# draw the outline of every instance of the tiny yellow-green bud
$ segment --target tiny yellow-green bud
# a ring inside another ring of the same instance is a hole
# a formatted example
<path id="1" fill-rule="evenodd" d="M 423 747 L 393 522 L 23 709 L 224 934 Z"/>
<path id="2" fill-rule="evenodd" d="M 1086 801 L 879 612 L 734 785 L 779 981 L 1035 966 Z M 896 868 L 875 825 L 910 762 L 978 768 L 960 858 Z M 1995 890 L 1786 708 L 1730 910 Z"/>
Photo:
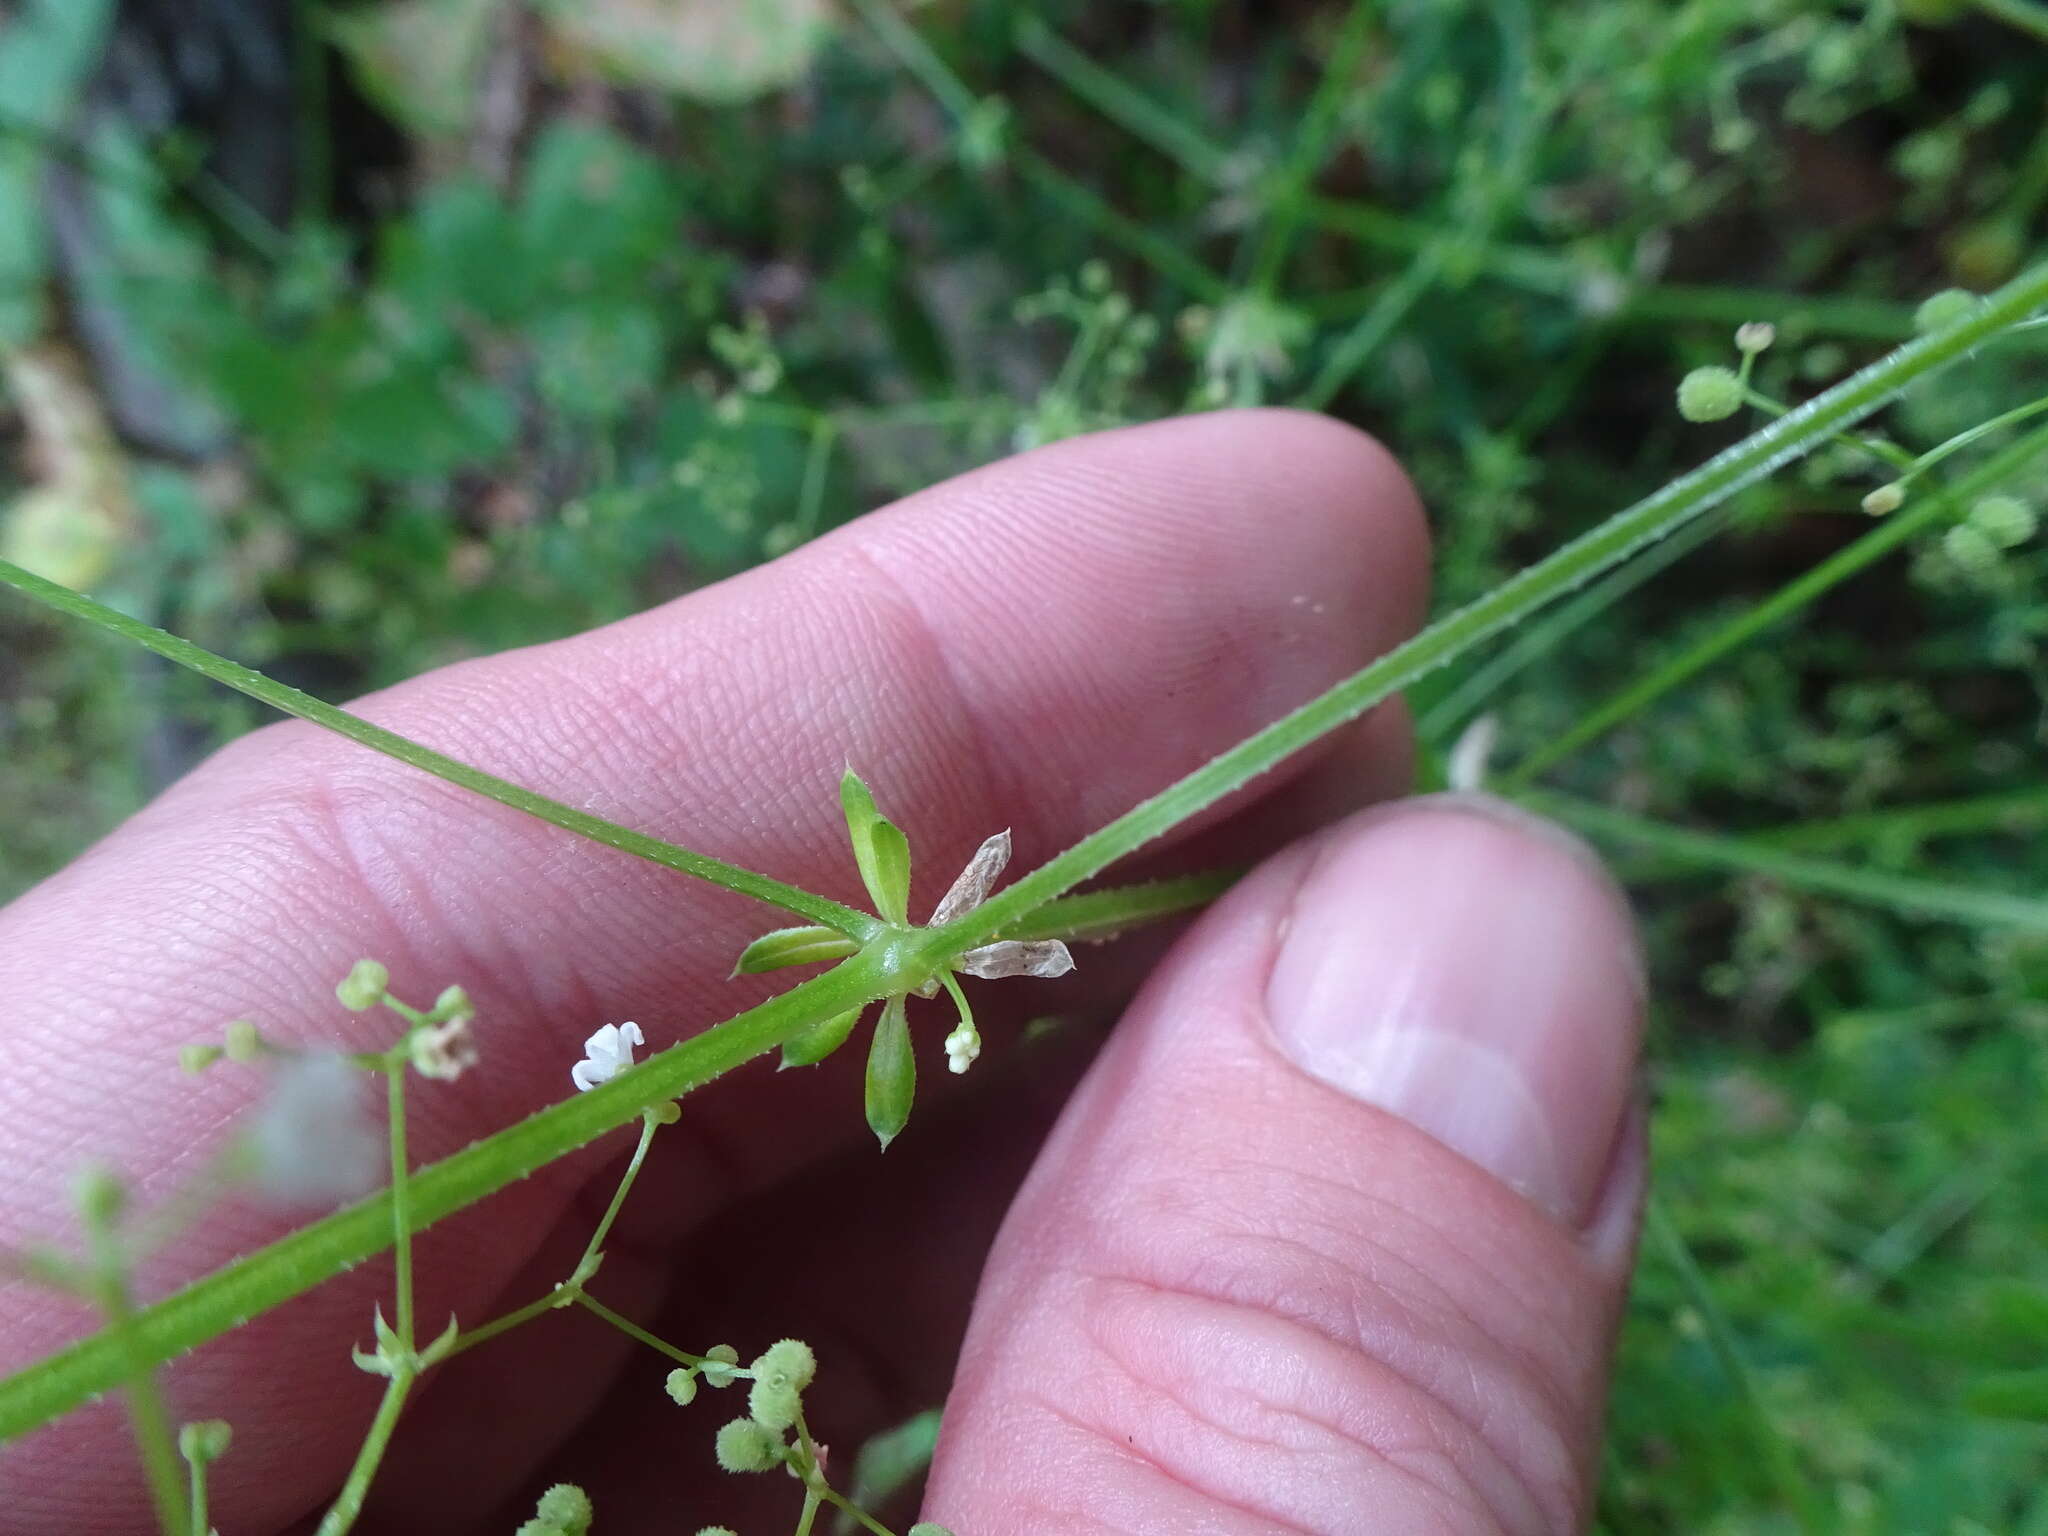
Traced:
<path id="1" fill-rule="evenodd" d="M 697 1531 L 696 1536 L 737 1536 L 731 1528 L 723 1526 L 706 1526 Z"/>
<path id="2" fill-rule="evenodd" d="M 444 1021 L 457 1017 L 473 1017 L 475 1012 L 474 1006 L 465 989 L 459 985 L 450 985 L 438 996 L 432 1011 L 433 1018 Z"/>
<path id="3" fill-rule="evenodd" d="M 354 1012 L 366 1011 L 380 1003 L 386 994 L 390 978 L 387 967 L 374 960 L 362 959 L 357 961 L 343 981 L 336 987 L 336 996 L 344 1007 Z"/>
<path id="4" fill-rule="evenodd" d="M 188 1044 L 180 1048 L 178 1057 L 181 1070 L 189 1074 L 196 1075 L 203 1073 L 224 1056 L 222 1047 L 196 1044 Z"/>
<path id="5" fill-rule="evenodd" d="M 1981 302 L 1979 296 L 1965 289 L 1951 288 L 1936 293 L 1921 303 L 1915 312 L 1914 325 L 1915 331 L 1923 335 L 1944 329 L 1964 319 L 1974 312 Z"/>
<path id="6" fill-rule="evenodd" d="M 800 1400 L 798 1391 L 781 1380 L 756 1379 L 750 1388 L 748 1400 L 749 1414 L 752 1420 L 766 1429 L 780 1433 L 795 1424 L 800 1408 Z"/>
<path id="7" fill-rule="evenodd" d="M 782 1461 L 782 1442 L 775 1434 L 752 1418 L 741 1418 L 727 1423 L 717 1433 L 716 1460 L 725 1471 L 737 1474 L 767 1471 Z"/>
<path id="8" fill-rule="evenodd" d="M 81 1216 L 88 1226 L 102 1228 L 109 1226 L 119 1218 L 127 1203 L 127 1193 L 117 1176 L 104 1167 L 92 1165 L 81 1171 L 74 1182 L 74 1198 Z"/>
<path id="9" fill-rule="evenodd" d="M 1895 481 L 1875 488 L 1862 498 L 1862 509 L 1871 516 L 1882 517 L 1894 512 L 1905 502 L 1905 489 Z"/>
<path id="10" fill-rule="evenodd" d="M 1733 415 L 1743 404 L 1745 385 L 1734 371 L 1722 366 L 1710 366 L 1691 370 L 1681 381 L 1676 395 L 1679 413 L 1688 421 L 1703 423 L 1721 420 Z"/>
<path id="11" fill-rule="evenodd" d="M 722 1344 L 714 1346 L 708 1350 L 699 1369 L 705 1384 L 715 1388 L 722 1388 L 731 1384 L 737 1377 L 738 1353 L 733 1346 Z"/>
<path id="12" fill-rule="evenodd" d="M 197 1464 L 209 1463 L 218 1459 L 228 1451 L 232 1436 L 230 1424 L 222 1420 L 208 1420 L 187 1423 L 180 1427 L 178 1442 L 180 1454 L 187 1462 Z"/>
<path id="13" fill-rule="evenodd" d="M 953 1536 L 953 1532 L 948 1528 L 936 1522 L 920 1521 L 909 1528 L 905 1536 Z"/>
<path id="14" fill-rule="evenodd" d="M 681 1117 L 681 1106 L 673 1100 L 668 1100 L 645 1111 L 658 1126 L 669 1126 L 678 1123 Z"/>
<path id="15" fill-rule="evenodd" d="M 543 1493 L 536 1507 L 536 1518 L 569 1536 L 583 1536 L 588 1531 L 594 1517 L 592 1502 L 584 1490 L 575 1484 L 561 1483 L 550 1487 Z"/>
<path id="16" fill-rule="evenodd" d="M 1999 547 L 1981 530 L 1968 522 L 1951 527 L 1943 538 L 1943 550 L 1956 565 L 1965 571 L 1980 574 L 1995 568 L 2002 556 Z"/>
<path id="17" fill-rule="evenodd" d="M 2012 495 L 1999 494 L 1982 498 L 1973 505 L 1967 517 L 1968 525 L 1977 529 L 2001 550 L 2014 548 L 2031 540 L 2038 528 L 2038 517 L 2031 507 Z"/>
<path id="18" fill-rule="evenodd" d="M 802 1391 L 813 1382 L 816 1372 L 816 1358 L 809 1345 L 800 1340 L 786 1338 L 773 1345 L 752 1363 L 751 1369 L 757 1380 L 773 1380 Z"/>
<path id="19" fill-rule="evenodd" d="M 1776 327 L 1768 322 L 1753 321 L 1740 325 L 1735 334 L 1735 345 L 1740 352 L 1747 356 L 1754 356 L 1768 349 L 1776 340 Z"/>
<path id="20" fill-rule="evenodd" d="M 227 1025 L 224 1034 L 224 1051 L 228 1059 L 239 1064 L 248 1064 L 258 1059 L 262 1053 L 263 1042 L 260 1034 L 254 1025 L 246 1020 L 234 1020 Z"/>
<path id="21" fill-rule="evenodd" d="M 691 1370 L 679 1367 L 668 1374 L 665 1383 L 667 1394 L 679 1405 L 688 1406 L 698 1394 L 698 1386 L 695 1374 Z"/>

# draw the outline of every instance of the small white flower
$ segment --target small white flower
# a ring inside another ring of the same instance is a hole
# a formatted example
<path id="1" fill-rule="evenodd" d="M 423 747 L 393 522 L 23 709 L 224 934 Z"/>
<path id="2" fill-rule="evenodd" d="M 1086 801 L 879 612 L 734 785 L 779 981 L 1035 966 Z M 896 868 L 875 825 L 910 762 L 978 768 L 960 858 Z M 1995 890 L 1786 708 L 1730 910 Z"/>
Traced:
<path id="1" fill-rule="evenodd" d="M 471 1029 L 471 1014 L 458 1014 L 440 1025 L 430 1025 L 414 1033 L 409 1042 L 410 1057 L 413 1066 L 423 1077 L 453 1082 L 480 1059 Z"/>
<path id="2" fill-rule="evenodd" d="M 587 1091 L 610 1080 L 633 1063 L 633 1048 L 646 1044 L 638 1023 L 629 1021 L 620 1025 L 605 1024 L 587 1039 L 584 1046 L 585 1058 L 572 1067 L 572 1080 L 578 1091 Z"/>
<path id="3" fill-rule="evenodd" d="M 288 1056 L 271 1070 L 269 1088 L 253 1116 L 248 1136 L 257 1188 L 268 1199 L 287 1206 L 335 1205 L 367 1193 L 377 1182 L 385 1143 L 363 1111 L 363 1073 L 338 1054 L 322 1052 Z"/>
<path id="4" fill-rule="evenodd" d="M 979 1056 L 981 1052 L 981 1041 L 977 1031 L 967 1025 L 963 1024 L 949 1034 L 944 1043 L 949 1071 L 955 1075 L 964 1074 Z"/>
<path id="5" fill-rule="evenodd" d="M 964 952 L 955 967 L 958 972 L 982 979 L 1002 979 L 1018 976 L 1049 978 L 1065 975 L 1075 967 L 1067 945 L 1058 941 L 999 941 Z M 984 903 L 1011 856 L 1011 834 L 1007 829 L 986 839 L 933 911 L 931 926 L 940 926 L 958 919 Z"/>

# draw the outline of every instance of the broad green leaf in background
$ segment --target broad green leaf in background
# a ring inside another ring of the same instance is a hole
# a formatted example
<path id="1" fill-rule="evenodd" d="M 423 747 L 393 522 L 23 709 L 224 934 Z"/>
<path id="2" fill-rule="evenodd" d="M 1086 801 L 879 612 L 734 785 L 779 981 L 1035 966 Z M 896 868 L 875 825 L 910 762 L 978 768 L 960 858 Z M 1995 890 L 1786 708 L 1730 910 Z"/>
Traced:
<path id="1" fill-rule="evenodd" d="M 624 80 L 717 103 L 737 103 L 786 87 L 804 75 L 830 27 L 828 0 L 538 0 L 557 38 L 588 55 L 599 66 Z"/>
<path id="2" fill-rule="evenodd" d="M 939 1409 L 928 1409 L 891 1429 L 870 1437 L 861 1447 L 855 1459 L 849 1496 L 852 1503 L 865 1510 L 879 1510 L 926 1472 L 932 1460 L 942 1419 Z M 858 1528 L 854 1517 L 842 1511 L 835 1522 L 835 1536 L 851 1536 Z"/>

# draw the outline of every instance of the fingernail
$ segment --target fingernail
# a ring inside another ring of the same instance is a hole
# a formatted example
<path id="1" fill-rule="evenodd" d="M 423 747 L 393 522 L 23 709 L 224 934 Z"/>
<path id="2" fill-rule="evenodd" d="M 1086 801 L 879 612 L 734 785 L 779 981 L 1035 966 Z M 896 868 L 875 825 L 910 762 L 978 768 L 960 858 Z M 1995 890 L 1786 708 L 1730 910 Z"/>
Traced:
<path id="1" fill-rule="evenodd" d="M 1333 830 L 1296 894 L 1266 994 L 1272 1030 L 1285 1053 L 1311 1076 L 1413 1124 L 1517 1189 L 1575 1229 L 1588 1219 L 1631 1100 L 1642 1001 L 1640 951 L 1626 903 L 1590 851 L 1567 833 L 1499 800 L 1442 795 L 1369 812 Z"/>

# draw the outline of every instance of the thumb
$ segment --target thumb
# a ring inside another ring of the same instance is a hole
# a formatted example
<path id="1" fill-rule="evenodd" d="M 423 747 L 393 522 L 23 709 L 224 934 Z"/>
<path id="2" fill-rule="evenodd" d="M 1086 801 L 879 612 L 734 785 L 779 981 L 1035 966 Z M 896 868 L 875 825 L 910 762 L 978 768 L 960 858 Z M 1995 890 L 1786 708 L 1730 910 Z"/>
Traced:
<path id="1" fill-rule="evenodd" d="M 1587 1516 L 1611 1344 L 1631 1261 L 1644 1162 L 1633 1084 L 1642 999 L 1637 945 L 1624 901 L 1588 851 L 1557 829 L 1484 797 L 1433 797 L 1365 813 L 1278 857 L 1242 884 L 1184 939 L 1148 984 L 1073 1102 L 1011 1210 L 982 1282 L 929 1488 L 930 1518 L 975 1536 L 1052 1532 L 1575 1533 Z"/>

